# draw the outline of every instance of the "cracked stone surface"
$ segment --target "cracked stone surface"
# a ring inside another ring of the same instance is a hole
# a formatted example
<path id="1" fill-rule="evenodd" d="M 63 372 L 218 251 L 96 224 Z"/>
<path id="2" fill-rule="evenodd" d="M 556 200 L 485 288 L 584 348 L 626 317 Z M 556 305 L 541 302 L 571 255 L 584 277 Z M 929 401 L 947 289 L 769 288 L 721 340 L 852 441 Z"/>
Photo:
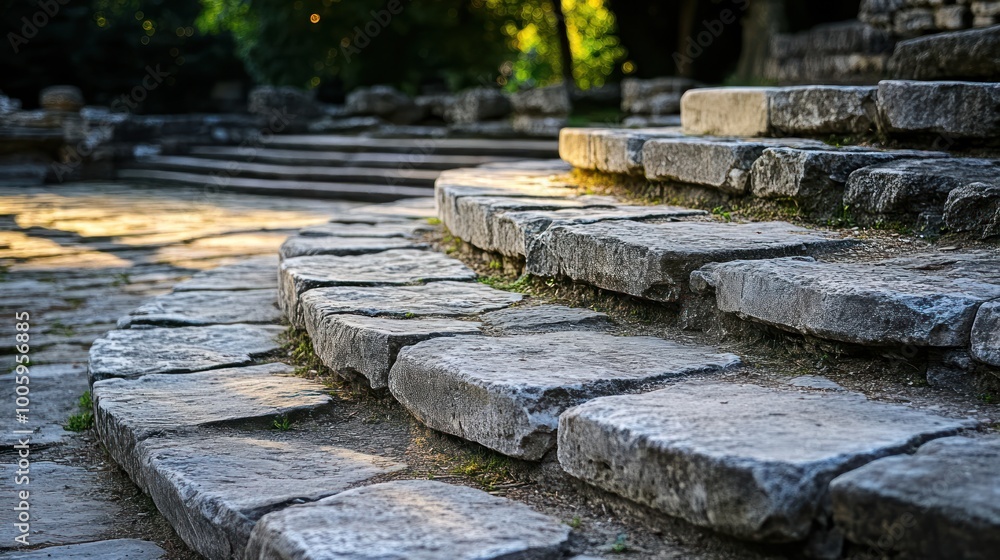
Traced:
<path id="1" fill-rule="evenodd" d="M 480 319 L 489 328 L 502 334 L 518 334 L 586 330 L 604 330 L 610 328 L 611 322 L 606 314 L 583 308 L 577 308 L 560 305 L 545 304 L 541 305 L 515 307 L 483 314 Z"/>
<path id="2" fill-rule="evenodd" d="M 317 323 L 307 319 L 307 329 L 310 335 L 316 355 L 332 370 L 348 378 L 361 375 L 372 389 L 387 388 L 389 372 L 402 348 L 433 338 L 462 335 L 479 334 L 480 322 L 438 318 L 424 318 L 400 319 L 341 314 L 322 316 Z"/>
<path id="3" fill-rule="evenodd" d="M 878 543 L 884 551 L 892 550 L 913 558 L 962 558 L 987 560 L 1000 546 L 1000 487 L 996 479 L 996 466 L 1000 456 L 1000 439 L 949 437 L 925 443 L 914 455 L 901 455 L 879 459 L 834 479 L 831 485 L 834 518 L 849 540 L 863 544 Z M 892 539 L 882 538 L 887 527 L 893 528 Z"/>
<path id="4" fill-rule="evenodd" d="M 894 135 L 921 134 L 926 135 L 943 135 L 949 138 L 967 138 L 982 139 L 995 138 L 1000 130 L 1000 117 L 995 109 L 1000 102 L 1000 84 L 950 81 L 931 82 L 884 80 L 878 84 L 878 108 L 880 116 L 880 126 L 884 132 Z"/>
<path id="5" fill-rule="evenodd" d="M 280 321 L 281 316 L 277 306 L 277 292 L 274 288 L 265 290 L 219 291 L 183 291 L 157 296 L 147 301 L 118 321 L 118 328 L 127 328 L 143 325 L 166 327 L 181 326 L 200 326 L 218 324 L 251 323 L 276 323 Z"/>
<path id="6" fill-rule="evenodd" d="M 310 290 L 300 297 L 306 323 L 314 323 L 329 315 L 346 313 L 371 316 L 382 316 L 398 318 L 435 316 L 450 317 L 468 316 L 504 308 L 521 301 L 524 296 L 520 294 L 496 289 L 478 282 L 459 282 L 444 281 L 412 286 L 380 286 L 368 287 L 340 286 Z"/>
<path id="7" fill-rule="evenodd" d="M 173 287 L 173 291 L 194 291 L 217 290 L 225 291 L 238 290 L 250 290 L 277 287 L 277 275 L 276 271 L 279 263 L 277 256 L 269 256 L 247 259 L 237 263 L 198 273 L 189 279 L 178 283 Z"/>
<path id="8" fill-rule="evenodd" d="M 300 299 L 301 295 L 311 289 L 333 286 L 365 286 L 417 284 L 440 281 L 453 281 L 474 280 L 477 274 L 457 260 L 436 252 L 408 250 L 392 250 L 368 255 L 336 257 L 331 256 L 298 257 L 282 261 L 279 273 L 279 306 L 292 325 L 301 328 L 305 327 Z"/>
<path id="9" fill-rule="evenodd" d="M 115 461 L 134 477 L 141 470 L 141 459 L 135 448 L 142 440 L 165 433 L 180 432 L 211 425 L 270 426 L 270 420 L 280 416 L 293 417 L 321 410 L 331 402 L 322 384 L 291 376 L 293 368 L 284 364 L 275 363 L 241 368 L 230 368 L 183 375 L 149 375 L 136 379 L 109 379 L 95 383 L 92 390 L 95 414 L 95 425 L 103 442 Z"/>
<path id="10" fill-rule="evenodd" d="M 389 387 L 396 399 L 428 427 L 473 441 L 510 456 L 531 460 L 541 459 L 555 444 L 558 416 L 566 409 L 599 396 L 648 390 L 685 375 L 716 372 L 740 363 L 738 357 L 706 346 L 690 346 L 654 337 L 619 337 L 597 332 L 562 332 L 494 338 L 465 336 L 430 340 L 402 350 L 389 375 Z"/>
<path id="11" fill-rule="evenodd" d="M 292 258 L 301 256 L 328 255 L 338 256 L 357 255 L 380 252 L 395 249 L 427 249 L 427 244 L 404 238 L 362 237 L 325 237 L 299 235 L 289 237 L 280 247 L 279 254 L 282 259 Z"/>
<path id="12" fill-rule="evenodd" d="M 7 560 L 46 560 L 50 559 L 69 560 L 92 560 L 96 558 L 103 560 L 161 560 L 166 557 L 166 552 L 154 543 L 135 539 L 114 539 L 86 543 L 44 548 L 31 551 L 0 553 L 0 559 Z"/>
<path id="13" fill-rule="evenodd" d="M 112 377 L 133 378 L 156 373 L 185 373 L 232 366 L 249 365 L 255 357 L 269 354 L 280 348 L 279 335 L 285 331 L 285 327 L 237 324 L 191 327 L 116 330 L 95 341 L 91 348 L 88 372 L 91 383 Z"/>
<path id="14" fill-rule="evenodd" d="M 533 243 L 526 260 L 526 270 L 539 276 L 564 276 L 610 290 L 657 301 L 670 302 L 680 300 L 687 292 L 690 273 L 706 263 L 745 259 L 761 259 L 826 252 L 852 245 L 852 241 L 828 237 L 782 222 L 768 222 L 741 224 L 682 222 L 655 224 L 632 222 L 602 222 L 594 224 L 550 227 Z"/>
<path id="15" fill-rule="evenodd" d="M 290 505 L 312 502 L 339 493 L 374 477 L 402 470 L 406 466 L 384 458 L 313 442 L 306 438 L 279 440 L 272 437 L 199 435 L 177 438 L 152 438 L 140 443 L 141 470 L 133 476 L 151 497 L 159 510 L 173 525 L 187 544 L 207 558 L 241 558 L 254 526 L 262 516 Z"/>
<path id="16" fill-rule="evenodd" d="M 710 265 L 700 272 L 715 288 L 717 306 L 721 310 L 788 330 L 846 342 L 873 345 L 909 344 L 920 346 L 956 347 L 968 346 L 978 307 L 985 302 L 1000 297 L 1000 277 L 957 272 L 949 275 L 936 266 L 927 271 L 904 266 L 908 261 L 886 261 L 871 264 L 818 262 L 806 259 L 781 259 L 719 263 Z M 1000 259 L 971 254 L 969 258 L 985 266 L 1000 266 Z M 954 262 L 961 254 L 938 257 Z M 912 259 L 929 264 L 932 260 Z"/>
<path id="17" fill-rule="evenodd" d="M 349 558 L 353 560 L 399 559 L 418 560 L 438 560 L 444 557 L 456 560 L 504 560 L 510 558 L 550 560 L 561 559 L 569 537 L 569 527 L 559 521 L 537 513 L 526 506 L 473 489 L 431 481 L 414 480 L 390 482 L 350 490 L 312 504 L 291 507 L 264 517 L 252 533 L 246 556 L 253 559 L 276 558 Z"/>
<path id="18" fill-rule="evenodd" d="M 852 393 L 779 390 L 750 385 L 704 382 L 683 382 L 647 394 L 604 397 L 569 410 L 560 417 L 558 455 L 561 466 L 572 475 L 604 489 L 699 525 L 744 539 L 777 542 L 805 540 L 814 521 L 829 514 L 830 502 L 828 484 L 838 475 L 884 456 L 906 453 L 932 438 L 947 436 L 975 426 L 975 422 L 950 419 L 898 405 L 876 403 Z"/>

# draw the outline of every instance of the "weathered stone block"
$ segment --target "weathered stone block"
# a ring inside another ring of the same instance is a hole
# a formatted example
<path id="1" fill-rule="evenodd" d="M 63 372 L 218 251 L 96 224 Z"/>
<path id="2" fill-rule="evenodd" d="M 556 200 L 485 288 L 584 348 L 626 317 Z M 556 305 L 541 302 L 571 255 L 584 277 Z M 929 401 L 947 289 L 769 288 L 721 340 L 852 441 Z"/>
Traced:
<path id="1" fill-rule="evenodd" d="M 515 307 L 483 314 L 480 318 L 489 329 L 504 335 L 584 330 L 606 330 L 612 325 L 606 314 L 583 308 L 568 307 L 560 305 L 545 304 L 541 305 Z"/>
<path id="2" fill-rule="evenodd" d="M 653 138 L 675 138 L 683 136 L 679 128 L 645 129 L 586 129 L 566 128 L 561 131 L 559 145 L 560 157 L 575 167 L 611 173 L 626 174 L 643 174 L 642 150 L 644 143 Z"/>
<path id="3" fill-rule="evenodd" d="M 931 438 L 951 435 L 975 423 L 941 417 L 907 407 L 871 402 L 859 394 L 832 392 L 805 392 L 726 383 L 680 382 L 665 389 L 645 394 L 599 398 L 564 412 L 560 418 L 558 454 L 561 466 L 570 474 L 599 487 L 699 525 L 745 539 L 778 542 L 801 541 L 808 536 L 815 521 L 829 514 L 828 484 L 834 477 L 877 458 L 907 452 Z"/>
<path id="4" fill-rule="evenodd" d="M 995 300 L 982 304 L 979 308 L 972 328 L 971 341 L 971 354 L 976 360 L 1000 368 L 1000 301 Z"/>
<path id="5" fill-rule="evenodd" d="M 849 539 L 860 544 L 873 546 L 884 553 L 892 551 L 914 558 L 961 558 L 987 560 L 1000 546 L 1000 488 L 996 482 L 996 466 L 1000 456 L 1000 443 L 995 438 L 977 439 L 950 437 L 925 443 L 914 455 L 902 455 L 882 458 L 838 477 L 831 484 L 834 519 Z"/>
<path id="6" fill-rule="evenodd" d="M 951 230 L 962 232 L 969 232 L 983 239 L 1000 236 L 1000 182 L 995 184 L 979 183 L 973 183 L 955 188 L 949 194 L 944 206 L 944 218 L 947 225 Z"/>
<path id="7" fill-rule="evenodd" d="M 507 455 L 529 460 L 539 460 L 554 447 L 558 415 L 569 407 L 603 395 L 642 391 L 685 375 L 713 372 L 739 364 L 739 357 L 704 346 L 688 346 L 653 337 L 619 337 L 597 332 L 562 332 L 497 338 L 468 336 L 432 340 L 404 349 L 390 372 L 389 387 L 394 397 L 428 427 L 476 442 Z"/>
<path id="8" fill-rule="evenodd" d="M 317 103 L 313 94 L 292 86 L 258 86 L 250 90 L 248 97 L 248 113 L 269 117 L 281 114 L 284 118 L 299 119 L 312 119 L 322 116 L 323 112 L 322 107 Z"/>
<path id="9" fill-rule="evenodd" d="M 55 86 L 50 86 L 42 89 L 39 95 L 39 103 L 42 108 L 49 111 L 58 111 L 79 112 L 83 107 L 85 103 L 81 90 L 77 86 L 60 85 Z"/>
<path id="10" fill-rule="evenodd" d="M 521 294 L 495 289 L 480 283 L 441 281 L 424 285 L 372 287 L 341 286 L 311 290 L 302 295 L 301 302 L 308 322 L 318 322 L 322 316 L 347 313 L 359 315 L 392 317 L 397 318 L 438 316 L 445 317 L 462 317 L 505 308 L 522 300 Z"/>
<path id="11" fill-rule="evenodd" d="M 685 134 L 728 136 L 767 136 L 771 130 L 768 115 L 769 99 L 775 88 L 765 88 L 738 87 L 740 88 L 703 88 L 690 90 L 684 94 L 681 100 L 681 110 L 682 128 Z"/>
<path id="12" fill-rule="evenodd" d="M 1000 104 L 1000 83 L 949 82 L 882 81 L 878 87 L 879 126 L 881 131 L 890 135 L 940 135 L 948 139 L 995 140 L 1000 133 L 1000 111 L 995 110 Z"/>
<path id="13" fill-rule="evenodd" d="M 571 108 L 570 99 L 566 88 L 561 85 L 534 88 L 512 94 L 509 99 L 514 112 L 518 114 L 533 115 L 553 115 L 560 116 L 569 114 Z"/>
<path id="14" fill-rule="evenodd" d="M 821 136 L 831 134 L 866 134 L 874 129 L 877 114 L 876 107 L 876 88 L 863 86 L 801 86 L 776 89 L 770 98 L 768 110 L 771 130 L 782 135 Z"/>
<path id="15" fill-rule="evenodd" d="M 299 235 L 289 237 L 280 247 L 279 254 L 282 259 L 304 256 L 312 256 L 321 255 L 340 256 L 359 255 L 395 249 L 428 249 L 428 244 L 410 239 L 400 237 L 390 238 L 381 238 L 355 237 L 347 238 L 328 236 L 324 237 Z"/>
<path id="16" fill-rule="evenodd" d="M 412 560 L 439 560 L 443 555 L 453 560 L 503 560 L 517 558 L 536 560 L 556 560 L 561 558 L 568 543 L 569 527 L 526 506 L 475 489 L 432 481 L 411 480 L 390 482 L 349 490 L 312 504 L 292 507 L 265 516 L 255 527 L 245 553 L 247 559 L 295 558 L 310 559 L 343 557 L 361 560 L 373 560 L 377 558 L 404 558 Z"/>
<path id="17" fill-rule="evenodd" d="M 697 82 L 685 78 L 666 77 L 651 79 L 624 78 L 621 83 L 622 105 L 622 111 L 626 113 L 659 115 L 677 113 L 680 108 L 680 98 L 684 92 L 697 86 Z"/>
<path id="18" fill-rule="evenodd" d="M 465 124 L 506 117 L 511 111 L 511 105 L 509 100 L 503 92 L 497 89 L 484 87 L 464 90 L 456 95 L 453 103 L 446 111 L 445 120 L 450 123 Z"/>
<path id="19" fill-rule="evenodd" d="M 277 306 L 277 290 L 271 289 L 227 292 L 223 291 L 183 291 L 157 296 L 146 302 L 118 321 L 118 328 L 127 328 L 142 325 L 166 327 L 245 323 L 279 323 L 281 316 Z"/>

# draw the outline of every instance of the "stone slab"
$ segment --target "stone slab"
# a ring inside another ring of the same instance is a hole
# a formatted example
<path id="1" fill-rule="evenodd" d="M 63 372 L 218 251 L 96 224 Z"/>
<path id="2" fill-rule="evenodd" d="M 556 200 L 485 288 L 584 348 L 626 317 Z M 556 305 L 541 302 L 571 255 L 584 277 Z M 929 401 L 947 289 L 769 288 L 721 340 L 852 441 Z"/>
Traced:
<path id="1" fill-rule="evenodd" d="M 891 135 L 940 135 L 949 139 L 995 140 L 1000 132 L 1000 113 L 995 108 L 1000 104 L 1000 84 L 971 82 L 927 82 L 886 80 L 879 83 L 878 92 L 879 127 L 885 133 Z"/>
<path id="2" fill-rule="evenodd" d="M 383 389 L 387 387 L 389 372 L 402 348 L 433 338 L 449 336 L 480 334 L 479 322 L 440 318 L 425 318 L 399 319 L 358 315 L 336 314 L 322 316 L 315 322 L 307 319 L 306 324 L 316 353 L 323 363 L 337 373 L 350 379 L 361 376 L 372 389 Z"/>
<path id="3" fill-rule="evenodd" d="M 879 457 L 908 452 L 929 439 L 953 434 L 975 423 L 941 417 L 906 407 L 872 402 L 855 393 L 807 392 L 716 382 L 680 382 L 662 390 L 644 394 L 599 398 L 569 410 L 560 417 L 558 457 L 566 472 L 604 489 L 696 524 L 744 539 L 777 542 L 801 541 L 809 535 L 812 524 L 829 514 L 828 484 L 834 477 Z"/>
<path id="4" fill-rule="evenodd" d="M 374 477 L 401 470 L 406 466 L 387 459 L 318 443 L 303 437 L 288 439 L 222 436 L 200 434 L 196 436 L 147 439 L 140 444 L 141 471 L 133 475 L 152 498 L 158 509 L 190 547 L 207 558 L 241 558 L 255 524 L 265 515 L 291 505 L 312 502 L 339 493 Z"/>
<path id="5" fill-rule="evenodd" d="M 340 257 L 351 255 L 364 255 L 370 253 L 378 253 L 395 249 L 427 249 L 429 244 L 400 237 L 383 238 L 379 237 L 313 237 L 302 235 L 294 235 L 285 240 L 277 254 L 283 259 L 321 255 L 328 255 Z"/>
<path id="6" fill-rule="evenodd" d="M 973 358 L 983 363 L 1000 368 L 1000 300 L 995 300 L 982 304 L 979 308 L 972 328 L 971 341 L 971 354 Z"/>
<path id="7" fill-rule="evenodd" d="M 116 539 L 53 547 L 29 551 L 0 553 L 0 559 L 7 560 L 91 560 L 95 559 L 108 560 L 162 560 L 166 558 L 166 552 L 154 543 L 135 539 Z"/>
<path id="8" fill-rule="evenodd" d="M 304 312 L 306 323 L 315 323 L 327 315 L 348 313 L 359 315 L 405 318 L 437 316 L 442 317 L 462 317 L 505 308 L 522 300 L 521 294 L 496 289 L 480 283 L 444 281 L 415 286 L 387 286 L 365 287 L 341 286 L 311 290 L 302 295 L 301 302 Z"/>
<path id="9" fill-rule="evenodd" d="M 410 250 L 391 250 L 386 252 L 355 256 L 315 256 L 299 257 L 283 260 L 279 270 L 279 307 L 293 326 L 301 328 L 305 327 L 300 302 L 301 295 L 309 290 L 322 287 L 339 286 L 409 285 L 440 281 L 470 281 L 476 279 L 476 274 L 459 261 L 437 252 Z"/>
<path id="10" fill-rule="evenodd" d="M 877 88 L 869 86 L 811 86 L 781 87 L 771 95 L 768 105 L 770 128 L 773 133 L 792 136 L 796 135 L 811 136 L 836 135 L 862 135 L 873 131 L 877 118 L 876 102 Z"/>
<path id="11" fill-rule="evenodd" d="M 871 345 L 907 345 L 945 347 L 967 346 L 977 310 L 985 301 L 1000 297 L 1000 283 L 997 279 L 963 275 L 956 278 L 932 270 L 914 270 L 891 262 L 871 263 L 828 263 L 802 259 L 782 259 L 728 262 L 709 265 L 701 273 L 715 289 L 717 306 L 720 310 L 791 331 L 851 343 Z"/>
<path id="12" fill-rule="evenodd" d="M 180 282 L 173 287 L 174 291 L 237 290 L 247 290 L 273 288 L 277 287 L 277 275 L 278 259 L 275 255 L 248 259 L 232 265 L 228 265 L 197 273 L 190 279 Z"/>
<path id="13" fill-rule="evenodd" d="M 610 290 L 657 301 L 672 302 L 686 296 L 690 273 L 707 263 L 744 259 L 758 259 L 819 253 L 849 246 L 852 241 L 831 238 L 782 222 L 766 222 L 747 224 L 733 224 L 714 222 L 680 222 L 656 224 L 633 222 L 602 222 L 588 225 L 549 227 L 532 246 L 526 260 L 526 270 L 539 276 L 563 276 Z"/>
<path id="14" fill-rule="evenodd" d="M 443 172 L 435 184 L 435 195 L 438 216 L 445 224 L 454 222 L 453 216 L 458 214 L 457 201 L 463 197 L 475 196 L 531 198 L 552 198 L 563 199 L 581 194 L 576 186 L 570 183 L 566 176 L 571 169 L 569 165 L 557 160 L 551 162 L 544 160 L 532 166 L 526 166 L 506 164 L 489 167 L 489 173 L 477 168 L 452 170 Z"/>
<path id="15" fill-rule="evenodd" d="M 774 88 L 738 87 L 740 88 L 701 88 L 687 91 L 681 98 L 681 116 L 683 133 L 693 135 L 744 136 L 767 136 L 770 130 L 768 116 L 768 99 Z"/>
<path id="16" fill-rule="evenodd" d="M 1000 175 L 1000 163 L 993 160 L 973 158 L 923 159 L 909 159 L 870 166 L 855 171 L 848 178 L 844 199 L 854 217 L 864 225 L 885 221 L 898 221 L 911 222 L 922 213 L 942 214 L 949 193 L 956 188 L 976 182 L 995 183 Z"/>
<path id="17" fill-rule="evenodd" d="M 643 175 L 643 146 L 649 139 L 682 137 L 681 129 L 674 127 L 627 129 L 597 128 L 566 128 L 560 130 L 559 148 L 560 158 L 578 168 L 609 173 L 639 175 Z"/>
<path id="18" fill-rule="evenodd" d="M 502 560 L 518 558 L 537 560 L 556 560 L 563 557 L 569 534 L 569 527 L 526 506 L 473 489 L 434 481 L 413 480 L 389 482 L 350 490 L 312 504 L 293 507 L 265 516 L 254 529 L 245 554 L 246 559 L 261 560 L 272 558 L 314 560 L 339 557 L 355 560 L 397 559 L 420 560 L 438 560 L 445 557 L 455 560 Z"/>
<path id="19" fill-rule="evenodd" d="M 457 337 L 426 341 L 401 351 L 389 375 L 390 391 L 414 416 L 428 427 L 476 442 L 507 455 L 528 460 L 539 460 L 555 446 L 558 415 L 568 408 L 599 396 L 649 390 L 685 375 L 717 372 L 740 363 L 739 358 L 704 346 L 688 346 L 654 337 L 620 337 L 598 332 L 561 332 L 504 337 Z"/>
<path id="20" fill-rule="evenodd" d="M 291 376 L 294 370 L 290 366 L 275 363 L 258 366 L 222 369 L 185 375 L 150 375 L 135 379 L 110 379 L 95 383 L 92 392 L 94 401 L 95 425 L 103 443 L 113 458 L 139 483 L 142 462 L 137 449 L 139 442 L 154 436 L 190 431 L 202 427 L 217 425 L 260 426 L 269 427 L 272 419 L 282 416 L 292 418 L 321 411 L 332 401 L 323 386 L 317 382 Z"/>
<path id="21" fill-rule="evenodd" d="M 605 330 L 611 327 L 611 322 L 607 315 L 590 309 L 550 304 L 529 306 L 519 306 L 483 314 L 480 319 L 491 330 L 503 335 L 588 330 Z"/>
<path id="22" fill-rule="evenodd" d="M 1000 183 L 994 182 L 994 184 L 982 183 L 972 183 L 958 187 L 949 192 L 944 208 L 944 220 L 950 230 L 958 232 L 967 232 L 984 240 L 1000 236 Z"/>
<path id="23" fill-rule="evenodd" d="M 888 64 L 889 74 L 897 79 L 910 80 L 972 80 L 995 81 L 1000 72 L 1000 31 L 996 26 L 984 29 L 966 30 L 948 33 L 940 33 L 898 42 Z"/>
<path id="24" fill-rule="evenodd" d="M 141 326 L 173 327 L 178 326 L 201 326 L 217 324 L 252 323 L 276 323 L 280 321 L 281 316 L 277 306 L 277 292 L 274 288 L 261 290 L 223 291 L 184 291 L 157 296 L 143 304 L 118 321 L 118 328 L 127 328 Z"/>
<path id="25" fill-rule="evenodd" d="M 895 551 L 912 558 L 943 558 L 988 559 L 1000 548 L 1000 486 L 997 482 L 996 466 L 1000 460 L 1000 441 L 994 438 L 978 439 L 951 437 L 925 443 L 914 455 L 900 455 L 879 459 L 838 477 L 831 484 L 834 519 L 850 541 L 878 547 L 881 552 Z M 888 539 L 884 536 L 888 527 L 894 529 Z"/>
<path id="26" fill-rule="evenodd" d="M 95 341 L 91 348 L 88 371 L 91 384 L 100 380 L 114 377 L 133 378 L 156 373 L 184 373 L 250 364 L 254 358 L 272 353 L 280 348 L 279 336 L 285 331 L 285 327 L 236 324 L 194 327 L 134 329 L 112 331 Z"/>
<path id="27" fill-rule="evenodd" d="M 375 224 L 355 223 L 348 224 L 340 223 L 330 223 L 307 227 L 300 230 L 299 235 L 309 237 L 385 238 L 402 238 L 413 237 L 424 231 L 432 229 L 428 224 L 414 221 L 402 223 L 379 223 Z"/>

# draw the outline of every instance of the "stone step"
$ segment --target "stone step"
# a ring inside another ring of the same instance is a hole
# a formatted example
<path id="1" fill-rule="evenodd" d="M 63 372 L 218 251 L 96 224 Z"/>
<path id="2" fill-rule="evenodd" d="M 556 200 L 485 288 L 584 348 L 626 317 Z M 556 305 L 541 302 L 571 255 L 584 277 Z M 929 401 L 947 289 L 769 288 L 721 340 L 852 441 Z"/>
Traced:
<path id="1" fill-rule="evenodd" d="M 376 223 L 346 223 L 336 222 L 306 227 L 299 230 L 299 235 L 314 237 L 373 238 L 412 238 L 435 229 L 426 223 L 415 220 L 408 220 L 404 222 Z"/>
<path id="2" fill-rule="evenodd" d="M 913 136 L 932 139 L 939 144 L 964 141 L 995 142 L 1000 132 L 1000 112 L 996 108 L 1000 103 L 1000 83 L 893 81 L 881 81 L 878 87 L 879 128 L 884 134 L 903 137 Z"/>
<path id="3" fill-rule="evenodd" d="M 834 519 L 850 541 L 873 548 L 882 553 L 897 552 L 912 558 L 946 558 L 989 559 L 1000 549 L 1000 486 L 996 481 L 996 466 L 1000 460 L 1000 441 L 995 438 L 975 439 L 960 437 L 938 439 L 925 444 L 914 454 L 881 458 L 836 478 L 831 484 Z"/>
<path id="4" fill-rule="evenodd" d="M 292 149 L 304 151 L 329 151 L 352 152 L 417 154 L 454 155 L 499 156 L 527 158 L 552 158 L 557 156 L 558 148 L 557 142 L 553 140 L 517 140 L 495 139 L 453 138 L 412 139 L 398 138 L 379 138 L 360 136 L 317 135 L 281 135 L 273 137 L 268 144 L 269 149 Z"/>
<path id="5" fill-rule="evenodd" d="M 125 168 L 207 174 L 220 177 L 223 182 L 229 177 L 291 181 L 336 183 L 371 184 L 394 186 L 432 186 L 439 173 L 438 171 L 408 168 L 400 166 L 393 168 L 339 166 L 310 166 L 299 164 L 282 165 L 267 163 L 229 161 L 179 156 L 154 156 L 140 159 L 133 163 L 126 164 Z"/>
<path id="6" fill-rule="evenodd" d="M 782 222 L 766 222 L 742 224 L 711 222 L 681 222 L 656 224 L 622 221 L 612 221 L 581 225 L 561 225 L 549 227 L 531 247 L 526 259 L 526 270 L 536 276 L 565 277 L 609 290 L 661 302 L 677 302 L 686 296 L 691 272 L 710 262 L 819 254 L 845 248 L 856 242 L 812 231 Z"/>
<path id="7" fill-rule="evenodd" d="M 316 288 L 334 286 L 355 286 L 408 285 L 449 280 L 456 281 L 470 281 L 476 279 L 476 274 L 459 261 L 436 252 L 412 250 L 390 250 L 385 252 L 355 256 L 312 256 L 291 258 L 283 261 L 279 269 L 279 307 L 294 327 L 305 328 L 300 298 L 306 291 Z"/>
<path id="8" fill-rule="evenodd" d="M 975 80 L 996 81 L 1000 73 L 1000 25 L 987 28 L 940 33 L 902 41 L 896 44 L 895 50 L 888 62 L 889 74 L 898 79 L 911 80 Z"/>
<path id="9" fill-rule="evenodd" d="M 48 560 L 52 559 L 67 560 L 92 560 L 96 558 L 103 560 L 163 560 L 167 558 L 167 552 L 152 542 L 134 539 L 115 539 L 44 548 L 28 551 L 17 551 L 0 553 L 0 559 L 7 560 Z"/>
<path id="10" fill-rule="evenodd" d="M 208 173 L 192 173 L 139 169 L 120 169 L 116 171 L 118 179 L 141 182 L 160 183 L 241 193 L 298 197 L 369 201 L 390 201 L 410 197 L 425 197 L 430 193 L 429 189 L 423 187 L 363 184 L 314 182 L 305 182 L 290 180 L 275 180 L 228 176 L 222 177 Z"/>
<path id="11" fill-rule="evenodd" d="M 494 289 L 481 283 L 467 282 L 439 281 L 421 285 L 381 286 L 362 287 L 358 286 L 341 286 L 312 289 L 301 295 L 300 304 L 304 311 L 306 324 L 317 324 L 330 315 L 349 314 L 398 318 L 431 317 L 465 317 L 505 308 L 522 301 L 523 296 L 517 293 Z"/>
<path id="12" fill-rule="evenodd" d="M 678 128 L 623 129 L 607 128 L 567 128 L 560 130 L 559 143 L 559 157 L 574 167 L 610 173 L 639 175 L 643 173 L 643 146 L 649 139 L 683 137 L 682 131 Z"/>
<path id="13" fill-rule="evenodd" d="M 946 418 L 902 406 L 872 402 L 857 394 L 832 392 L 815 393 L 718 382 L 679 382 L 665 389 L 639 395 L 612 396 L 596 399 L 566 411 L 559 419 L 558 458 L 566 472 L 603 489 L 699 525 L 740 538 L 767 542 L 793 542 L 808 539 L 812 531 L 831 530 L 829 484 L 834 477 L 881 457 L 910 452 L 921 443 L 975 426 L 974 422 Z"/>
<path id="14" fill-rule="evenodd" d="M 107 378 L 123 378 L 132 379 L 154 373 L 186 373 L 251 364 L 255 358 L 273 353 L 280 348 L 279 336 L 285 331 L 285 327 L 241 324 L 198 327 L 133 329 L 111 331 L 94 342 L 90 350 L 88 373 L 91 384 Z"/>
<path id="15" fill-rule="evenodd" d="M 488 331 L 494 334 L 509 335 L 589 330 L 606 331 L 612 327 L 612 323 L 606 314 L 584 308 L 550 304 L 518 306 L 482 314 L 479 318 L 483 323 Z"/>
<path id="16" fill-rule="evenodd" d="M 538 513 L 526 506 L 473 489 L 434 481 L 411 480 L 388 482 L 350 490 L 312 504 L 290 507 L 263 517 L 252 533 L 245 557 L 254 559 L 279 558 L 310 560 L 341 558 L 368 560 L 395 558 L 413 560 L 504 560 L 518 558 L 537 560 L 557 560 L 563 558 L 569 539 L 570 528 L 559 521 Z"/>
<path id="17" fill-rule="evenodd" d="M 185 326 L 200 326 L 222 324 L 249 323 L 275 324 L 280 321 L 281 316 L 277 306 L 277 290 L 273 289 L 231 291 L 183 291 L 157 296 L 147 301 L 118 321 L 118 328 L 132 328 L 142 326 L 170 327 Z"/>
<path id="18" fill-rule="evenodd" d="M 283 259 L 305 256 L 315 256 L 319 255 L 342 256 L 359 255 L 380 252 L 397 249 L 429 249 L 429 244 L 403 238 L 314 236 L 297 235 L 288 238 L 281 246 L 279 250 L 279 256 Z"/>
<path id="19" fill-rule="evenodd" d="M 476 442 L 507 455 L 528 460 L 539 460 L 555 446 L 557 417 L 567 408 L 600 396 L 648 390 L 685 375 L 712 373 L 740 364 L 739 357 L 704 346 L 690 346 L 654 337 L 618 337 L 606 333 L 579 331 L 501 337 L 461 336 L 433 339 L 402 349 L 388 377 L 391 394 L 420 421 L 431 428 Z"/>
<path id="20" fill-rule="evenodd" d="M 264 163 L 288 165 L 319 166 L 346 166 L 362 168 L 387 168 L 398 169 L 443 170 L 465 167 L 474 167 L 485 163 L 515 161 L 522 158 L 512 157 L 476 155 L 439 155 L 433 152 L 399 153 L 391 153 L 342 151 L 308 151 L 262 148 L 251 148 L 227 146 L 195 146 L 190 149 L 189 155 L 206 159 Z"/>
<path id="21" fill-rule="evenodd" d="M 213 269 L 196 273 L 193 277 L 177 284 L 173 288 L 175 292 L 186 291 L 229 291 L 277 288 L 277 276 L 275 272 L 279 262 L 277 257 L 270 255 L 243 260 L 235 264 L 223 266 Z"/>

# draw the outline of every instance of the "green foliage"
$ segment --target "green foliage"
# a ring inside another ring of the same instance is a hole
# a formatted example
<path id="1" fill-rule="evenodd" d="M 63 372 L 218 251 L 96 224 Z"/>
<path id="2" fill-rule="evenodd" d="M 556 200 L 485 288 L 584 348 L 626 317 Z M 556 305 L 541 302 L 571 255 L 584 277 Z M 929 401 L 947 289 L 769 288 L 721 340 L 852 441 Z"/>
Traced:
<path id="1" fill-rule="evenodd" d="M 274 429 L 281 431 L 287 431 L 292 429 L 292 421 L 285 415 L 277 417 L 272 424 Z"/>
<path id="2" fill-rule="evenodd" d="M 90 392 L 86 390 L 80 398 L 78 402 L 79 413 L 71 415 L 64 427 L 67 431 L 80 432 L 88 430 L 92 428 L 94 424 L 93 405 Z"/>
<path id="3" fill-rule="evenodd" d="M 721 206 L 712 208 L 711 214 L 721 218 L 727 222 L 732 221 L 732 215 L 730 211 L 725 209 Z"/>
<path id="4" fill-rule="evenodd" d="M 629 552 L 630 549 L 627 544 L 627 535 L 623 533 L 618 535 L 614 543 L 611 545 L 610 550 L 613 553 L 624 553 Z"/>

